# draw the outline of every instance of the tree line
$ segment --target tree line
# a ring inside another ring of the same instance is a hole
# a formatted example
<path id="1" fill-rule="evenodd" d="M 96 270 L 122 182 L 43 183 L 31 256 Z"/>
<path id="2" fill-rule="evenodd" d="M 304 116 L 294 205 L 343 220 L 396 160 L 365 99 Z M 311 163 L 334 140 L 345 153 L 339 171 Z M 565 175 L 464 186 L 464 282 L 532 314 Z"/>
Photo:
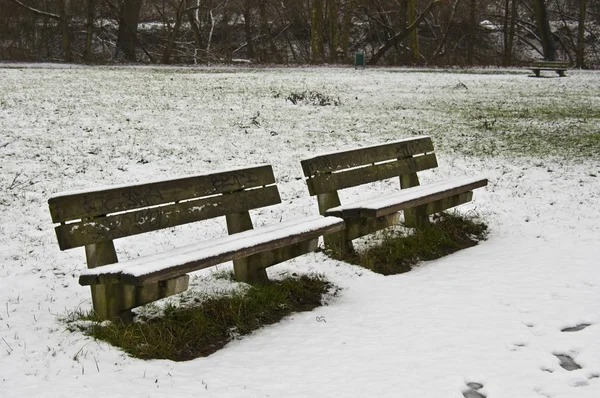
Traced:
<path id="1" fill-rule="evenodd" d="M 579 67 L 600 67 L 600 1 L 580 0 L 233 0 L 0 0 L 0 59 L 7 61 L 54 61 L 100 63 L 111 62 L 181 64 L 249 62 L 260 64 L 329 64 L 352 63 L 356 53 L 362 53 L 368 65 L 519 65 L 535 59 L 567 60 Z"/>

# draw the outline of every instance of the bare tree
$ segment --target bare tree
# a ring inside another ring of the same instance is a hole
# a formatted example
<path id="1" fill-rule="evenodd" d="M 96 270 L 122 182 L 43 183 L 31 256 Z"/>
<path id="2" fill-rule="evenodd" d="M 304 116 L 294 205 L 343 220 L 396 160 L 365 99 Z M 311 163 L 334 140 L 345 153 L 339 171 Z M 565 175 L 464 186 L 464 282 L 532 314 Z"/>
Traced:
<path id="1" fill-rule="evenodd" d="M 579 7 L 578 30 L 577 42 L 576 61 L 576 66 L 580 68 L 585 68 L 585 55 L 584 51 L 585 49 L 584 44 L 585 28 L 585 24 L 587 1 L 585 0 L 579 0 Z"/>
<path id="2" fill-rule="evenodd" d="M 534 14 L 539 32 L 540 38 L 542 45 L 545 60 L 556 60 L 556 46 L 550 29 L 547 10 L 546 7 L 545 0 L 533 0 L 533 4 Z"/>
<path id="3" fill-rule="evenodd" d="M 69 26 L 70 18 L 67 13 L 68 0 L 56 0 L 56 4 L 59 10 L 58 14 L 45 11 L 32 7 L 19 0 L 10 0 L 14 3 L 36 15 L 58 21 L 60 28 L 62 40 L 63 58 L 65 62 L 72 62 L 73 58 L 71 49 L 70 30 Z"/>

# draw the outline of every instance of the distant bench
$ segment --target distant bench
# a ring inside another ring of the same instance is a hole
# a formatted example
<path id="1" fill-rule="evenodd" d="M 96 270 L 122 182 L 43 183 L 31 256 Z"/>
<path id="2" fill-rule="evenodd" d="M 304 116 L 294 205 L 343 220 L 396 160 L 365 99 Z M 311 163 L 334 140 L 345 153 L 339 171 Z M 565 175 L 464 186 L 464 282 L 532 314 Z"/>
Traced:
<path id="1" fill-rule="evenodd" d="M 540 72 L 544 70 L 554 71 L 561 77 L 565 77 L 566 70 L 570 67 L 570 63 L 565 61 L 533 61 L 531 67 L 532 71 L 535 73 L 536 77 L 540 77 Z"/>
<path id="2" fill-rule="evenodd" d="M 423 136 L 384 144 L 321 155 L 301 161 L 310 196 L 316 195 L 320 214 L 329 216 L 342 217 L 347 225 L 343 231 L 325 237 L 325 244 L 328 249 L 342 253 L 353 251 L 352 240 L 398 223 L 400 218 L 399 211 L 403 211 L 406 226 L 421 227 L 429 223 L 429 215 L 471 201 L 474 189 L 487 185 L 487 179 L 479 177 L 462 177 L 420 186 L 417 172 L 437 167 L 437 160 L 433 150 L 433 143 L 429 137 Z M 338 190 L 353 187 L 398 176 L 402 190 L 385 194 L 365 194 L 367 199 L 341 205 Z"/>
<path id="3" fill-rule="evenodd" d="M 268 283 L 265 268 L 317 249 L 318 236 L 342 230 L 345 226 L 341 218 L 314 216 L 254 229 L 248 210 L 281 203 L 271 165 L 262 165 L 253 167 L 163 181 L 56 195 L 48 200 L 53 222 L 61 224 L 55 227 L 60 250 L 84 246 L 88 268 L 79 276 L 80 285 L 91 285 L 94 310 L 100 318 L 112 320 L 118 318 L 129 322 L 132 318 L 131 309 L 162 298 L 185 291 L 189 280 L 187 273 L 233 260 L 235 279 L 250 283 Z M 116 239 L 225 215 L 229 235 L 119 263 L 112 241 Z"/>

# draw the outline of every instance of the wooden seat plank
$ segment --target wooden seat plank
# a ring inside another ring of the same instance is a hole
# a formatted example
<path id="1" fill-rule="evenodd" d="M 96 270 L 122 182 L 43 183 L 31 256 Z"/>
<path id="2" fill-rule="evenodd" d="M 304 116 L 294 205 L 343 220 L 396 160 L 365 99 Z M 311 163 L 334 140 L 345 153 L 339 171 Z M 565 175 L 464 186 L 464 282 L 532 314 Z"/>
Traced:
<path id="1" fill-rule="evenodd" d="M 271 226 L 251 230 L 210 240 L 145 257 L 95 268 L 84 270 L 79 279 L 80 284 L 85 285 L 118 281 L 124 283 L 138 286 L 163 280 L 238 258 L 252 255 L 267 250 L 288 246 L 326 234 L 341 231 L 344 227 L 344 221 L 339 218 L 333 217 L 314 216 L 303 219 L 290 221 Z"/>
<path id="2" fill-rule="evenodd" d="M 464 177 L 458 179 L 442 181 L 405 189 L 397 192 L 336 207 L 327 210 L 326 215 L 345 218 L 368 217 L 380 217 L 403 210 L 432 202 L 448 197 L 473 190 L 487 185 L 487 179 L 479 177 Z"/>

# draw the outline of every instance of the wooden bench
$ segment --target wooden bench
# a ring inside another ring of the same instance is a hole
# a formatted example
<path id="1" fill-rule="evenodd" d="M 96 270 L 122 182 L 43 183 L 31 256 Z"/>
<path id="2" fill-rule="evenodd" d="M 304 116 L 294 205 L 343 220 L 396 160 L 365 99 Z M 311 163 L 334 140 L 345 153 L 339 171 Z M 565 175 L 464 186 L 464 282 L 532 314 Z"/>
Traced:
<path id="1" fill-rule="evenodd" d="M 565 77 L 565 72 L 569 67 L 571 63 L 564 61 L 533 61 L 531 67 L 532 71 L 534 72 L 536 77 L 540 77 L 540 72 L 544 70 L 550 70 L 550 71 L 554 70 L 560 77 Z"/>
<path id="2" fill-rule="evenodd" d="M 471 201 L 473 189 L 487 185 L 487 179 L 479 177 L 464 177 L 420 186 L 417 172 L 438 167 L 431 138 L 424 136 L 384 144 L 316 156 L 301 162 L 310 195 L 316 195 L 320 214 L 330 216 L 342 217 L 346 223 L 345 231 L 325 236 L 326 248 L 341 253 L 353 251 L 351 240 L 399 223 L 400 211 L 404 212 L 405 225 L 419 228 L 429 223 L 429 215 Z M 352 203 L 341 205 L 338 190 L 361 185 L 399 176 L 401 190 L 389 194 L 367 195 L 367 199 Z"/>
<path id="3" fill-rule="evenodd" d="M 144 183 L 56 195 L 48 200 L 53 223 L 61 223 L 55 227 L 60 250 L 84 246 L 88 268 L 79 276 L 80 285 L 91 285 L 94 310 L 100 318 L 130 321 L 133 316 L 130 309 L 187 290 L 189 278 L 187 273 L 232 260 L 236 279 L 250 283 L 268 283 L 265 268 L 316 249 L 319 236 L 344 229 L 343 220 L 332 217 L 314 216 L 254 229 L 248 210 L 281 203 L 271 165 L 261 165 L 252 167 L 149 183 Z M 160 253 L 118 263 L 113 240 L 125 237 L 225 215 L 228 235 Z"/>

